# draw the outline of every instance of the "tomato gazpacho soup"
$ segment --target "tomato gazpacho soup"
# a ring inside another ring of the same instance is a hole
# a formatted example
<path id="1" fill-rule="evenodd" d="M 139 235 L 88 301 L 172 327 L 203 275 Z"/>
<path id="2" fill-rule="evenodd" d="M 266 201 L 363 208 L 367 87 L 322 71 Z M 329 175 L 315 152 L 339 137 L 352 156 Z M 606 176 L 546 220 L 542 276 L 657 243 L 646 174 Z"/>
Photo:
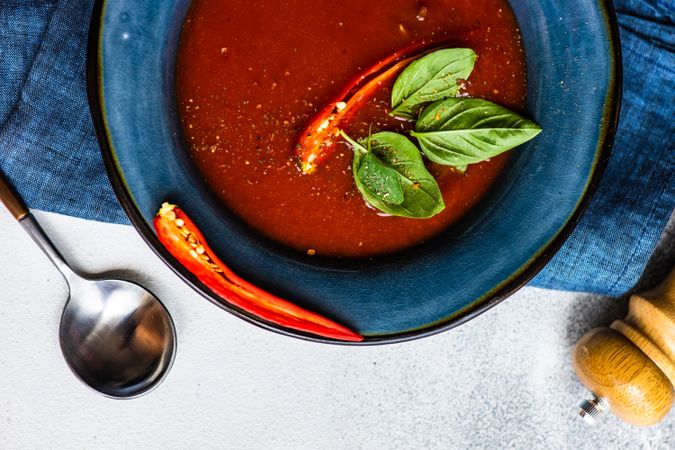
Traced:
<path id="1" fill-rule="evenodd" d="M 306 254 L 342 257 L 367 257 L 401 250 L 433 238 L 477 205 L 504 168 L 509 150 L 535 136 L 541 129 L 517 113 L 525 107 L 526 69 L 518 26 L 506 0 L 289 0 L 277 3 L 259 0 L 195 0 L 183 26 L 177 64 L 177 94 L 182 126 L 191 157 L 207 183 L 229 209 L 262 234 Z"/>

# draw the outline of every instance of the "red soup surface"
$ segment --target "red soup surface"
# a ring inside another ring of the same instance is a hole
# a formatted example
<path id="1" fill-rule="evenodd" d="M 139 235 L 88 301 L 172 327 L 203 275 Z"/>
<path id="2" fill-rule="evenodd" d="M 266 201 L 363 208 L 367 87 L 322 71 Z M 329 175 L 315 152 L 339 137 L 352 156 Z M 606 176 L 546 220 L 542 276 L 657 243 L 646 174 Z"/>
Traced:
<path id="1" fill-rule="evenodd" d="M 227 206 L 256 230 L 286 245 L 307 253 L 345 257 L 364 257 L 396 251 L 418 244 L 440 233 L 478 203 L 504 167 L 507 154 L 471 167 L 463 174 L 446 167 L 428 164 L 443 193 L 446 209 L 431 219 L 412 219 L 383 216 L 366 204 L 355 186 L 351 171 L 352 149 L 340 142 L 336 152 L 311 175 L 303 175 L 297 168 L 294 149 L 304 125 L 360 71 L 409 44 L 423 38 L 445 42 L 443 47 L 469 47 L 479 55 L 476 66 L 464 89 L 464 95 L 482 97 L 519 111 L 524 105 L 526 85 L 524 56 L 516 21 L 505 0 L 287 0 L 280 2 L 264 0 L 195 0 L 183 28 L 177 67 L 177 90 L 182 123 L 192 158 L 207 182 Z M 349 123 L 340 125 L 353 137 L 363 137 L 372 125 L 372 132 L 401 128 L 401 123 L 387 117 L 391 85 L 386 85 Z"/>

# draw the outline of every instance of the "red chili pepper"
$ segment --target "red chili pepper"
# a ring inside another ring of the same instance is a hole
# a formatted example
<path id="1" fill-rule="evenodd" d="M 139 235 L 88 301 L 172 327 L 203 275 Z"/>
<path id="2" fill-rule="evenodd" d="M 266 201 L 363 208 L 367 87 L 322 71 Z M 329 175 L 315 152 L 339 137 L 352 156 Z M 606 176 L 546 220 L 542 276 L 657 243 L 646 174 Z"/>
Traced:
<path id="1" fill-rule="evenodd" d="M 153 223 L 160 241 L 177 260 L 211 290 L 224 300 L 264 320 L 286 327 L 325 337 L 346 341 L 363 341 L 362 336 L 326 318 L 273 295 L 238 277 L 213 252 L 196 226 L 180 208 L 168 203 L 164 203 L 155 218 Z"/>
<path id="2" fill-rule="evenodd" d="M 421 56 L 423 50 L 430 45 L 425 39 L 412 44 L 380 61 L 358 75 L 309 121 L 307 126 L 301 132 L 297 147 L 297 152 L 301 171 L 306 174 L 312 173 L 320 163 L 330 156 L 334 147 L 334 141 L 339 135 L 338 125 L 352 116 L 376 93 L 380 85 L 391 79 L 415 59 Z"/>

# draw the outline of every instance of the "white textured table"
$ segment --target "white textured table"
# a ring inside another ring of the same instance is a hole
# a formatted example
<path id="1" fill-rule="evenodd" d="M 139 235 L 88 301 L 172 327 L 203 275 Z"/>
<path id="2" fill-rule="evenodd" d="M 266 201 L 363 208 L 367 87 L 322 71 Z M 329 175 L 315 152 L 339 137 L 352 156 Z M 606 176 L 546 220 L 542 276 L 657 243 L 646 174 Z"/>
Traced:
<path id="1" fill-rule="evenodd" d="M 70 373 L 61 356 L 57 340 L 60 313 L 67 291 L 59 274 L 4 210 L 0 214 L 0 448 L 237 448 L 284 449 L 559 448 L 675 448 L 675 412 L 657 427 L 642 429 L 629 426 L 608 415 L 597 427 L 591 429 L 575 416 L 577 403 L 588 394 L 575 378 L 570 361 L 571 349 L 586 330 L 624 316 L 626 300 L 527 288 L 480 317 L 452 331 L 416 342 L 382 347 L 352 348 L 318 345 L 265 332 L 230 315 L 201 298 L 160 262 L 132 228 L 98 223 L 38 212 L 37 217 L 72 264 L 96 273 L 124 268 L 127 276 L 150 287 L 162 299 L 172 313 L 178 329 L 179 347 L 174 367 L 165 382 L 155 391 L 134 401 L 109 400 L 88 390 Z M 662 277 L 673 262 L 673 231 L 668 232 L 647 273 Z"/>

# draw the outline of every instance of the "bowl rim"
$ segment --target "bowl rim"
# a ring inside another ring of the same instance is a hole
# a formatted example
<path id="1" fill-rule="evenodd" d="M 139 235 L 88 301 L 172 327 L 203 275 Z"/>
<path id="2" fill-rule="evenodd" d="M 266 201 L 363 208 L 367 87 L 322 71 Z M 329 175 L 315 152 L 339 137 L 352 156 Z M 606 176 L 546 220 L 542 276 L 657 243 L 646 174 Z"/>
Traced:
<path id="1" fill-rule="evenodd" d="M 223 301 L 176 260 L 163 246 L 152 229 L 147 223 L 133 201 L 118 167 L 104 117 L 101 95 L 100 70 L 101 66 L 100 51 L 102 36 L 102 20 L 106 0 L 95 0 L 89 30 L 86 59 L 87 92 L 90 112 L 96 133 L 107 175 L 117 198 L 129 220 L 145 242 L 168 267 L 193 289 L 215 305 L 244 320 L 263 329 L 283 335 L 317 343 L 352 346 L 367 346 L 400 343 L 431 336 L 454 328 L 474 318 L 495 306 L 523 287 L 540 272 L 559 250 L 576 227 L 597 189 L 611 154 L 619 119 L 623 84 L 622 57 L 618 21 L 612 0 L 597 0 L 609 32 L 609 41 L 612 63 L 610 86 L 603 116 L 603 124 L 600 134 L 600 141 L 596 149 L 596 157 L 588 183 L 573 212 L 555 236 L 516 273 L 479 299 L 451 315 L 425 327 L 405 332 L 366 338 L 360 342 L 348 342 L 325 338 L 269 323 Z"/>

